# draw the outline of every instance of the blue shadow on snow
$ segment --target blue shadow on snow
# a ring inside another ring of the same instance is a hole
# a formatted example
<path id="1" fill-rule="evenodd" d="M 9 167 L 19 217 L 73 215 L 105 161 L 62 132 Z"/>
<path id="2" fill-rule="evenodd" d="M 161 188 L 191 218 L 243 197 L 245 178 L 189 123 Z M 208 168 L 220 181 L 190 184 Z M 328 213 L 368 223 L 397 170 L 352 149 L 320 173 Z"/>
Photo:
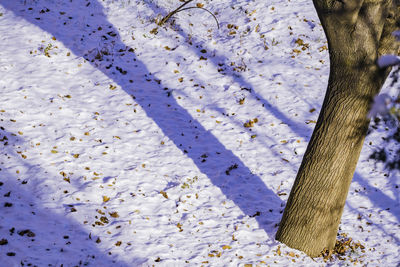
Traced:
<path id="1" fill-rule="evenodd" d="M 2 243 L 0 250 L 0 266 L 8 267 L 15 266 L 108 266 L 129 267 L 126 263 L 114 259 L 98 248 L 95 242 L 97 237 L 91 234 L 78 223 L 64 213 L 71 213 L 71 206 L 65 205 L 66 211 L 56 212 L 50 208 L 41 206 L 40 199 L 32 193 L 35 189 L 35 179 L 45 180 L 46 172 L 36 165 L 29 165 L 29 159 L 22 159 L 20 154 L 13 152 L 24 140 L 5 130 L 0 129 L 0 138 L 3 139 L 5 135 L 8 140 L 6 145 L 0 141 L 0 146 L 4 157 L 15 159 L 30 172 L 34 173 L 31 178 L 22 181 L 17 174 L 13 174 L 5 169 L 0 169 L 0 239 Z M 133 261 L 141 263 L 147 259 L 134 259 Z M 75 212 L 80 212 L 78 205 Z M 55 181 L 60 178 L 51 178 Z"/>
<path id="2" fill-rule="evenodd" d="M 39 0 L 35 1 L 36 5 L 42 7 L 42 10 L 28 10 L 29 4 L 18 3 L 14 0 L 8 0 L 0 2 L 4 7 L 20 17 L 53 35 L 77 56 L 82 57 L 89 61 L 93 67 L 98 69 L 115 82 L 129 95 L 134 96 L 135 100 L 171 141 L 194 162 L 201 172 L 207 176 L 214 185 L 220 188 L 224 195 L 238 206 L 245 215 L 254 216 L 263 230 L 273 239 L 275 234 L 274 224 L 279 221 L 280 216 L 277 212 L 280 208 L 282 201 L 272 190 L 267 187 L 260 177 L 253 174 L 233 152 L 227 149 L 211 132 L 207 130 L 182 107 L 178 104 L 174 98 L 168 96 L 161 83 L 136 56 L 133 49 L 125 45 L 121 39 L 117 29 L 107 20 L 101 4 L 94 0 L 88 1 L 59 1 L 57 5 L 52 1 Z M 90 52 L 105 42 L 112 51 L 108 50 L 101 60 L 95 60 L 90 56 Z M 222 166 L 220 158 L 232 163 L 228 166 Z M 231 166 L 235 166 L 228 176 L 226 172 Z M 205 163 L 202 156 L 205 152 L 208 157 Z M 184 122 L 185 128 L 176 128 L 176 124 L 181 126 Z M 234 184 L 241 184 L 241 188 L 236 188 Z M 83 19 L 84 24 L 77 24 Z M 75 18 L 82 16 L 79 20 Z M 146 86 L 137 86 L 142 84 Z"/>

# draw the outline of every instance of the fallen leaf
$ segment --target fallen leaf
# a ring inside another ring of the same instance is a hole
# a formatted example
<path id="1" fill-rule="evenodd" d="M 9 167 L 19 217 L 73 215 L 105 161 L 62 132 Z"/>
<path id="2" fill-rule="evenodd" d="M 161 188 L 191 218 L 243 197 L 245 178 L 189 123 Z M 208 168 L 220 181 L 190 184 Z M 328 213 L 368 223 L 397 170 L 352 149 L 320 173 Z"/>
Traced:
<path id="1" fill-rule="evenodd" d="M 120 215 L 116 212 L 110 212 L 109 215 L 114 218 L 118 218 L 119 216 Z"/>
<path id="2" fill-rule="evenodd" d="M 167 200 L 168 198 L 168 196 L 166 192 L 164 191 L 160 191 L 160 195 L 161 193 Z"/>

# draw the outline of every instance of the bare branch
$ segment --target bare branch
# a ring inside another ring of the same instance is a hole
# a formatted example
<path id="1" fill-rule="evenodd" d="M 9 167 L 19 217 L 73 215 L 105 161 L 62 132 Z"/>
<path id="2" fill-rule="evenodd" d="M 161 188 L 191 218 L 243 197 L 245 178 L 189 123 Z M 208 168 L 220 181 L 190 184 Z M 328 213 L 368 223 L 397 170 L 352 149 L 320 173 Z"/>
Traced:
<path id="1" fill-rule="evenodd" d="M 215 19 L 217 26 L 218 30 L 220 28 L 219 23 L 216 17 L 212 12 L 207 9 L 200 6 L 195 6 L 183 8 L 188 4 L 194 0 L 190 0 L 188 1 L 187 1 L 176 9 L 167 14 L 158 24 L 160 26 L 167 22 L 171 17 L 177 13 L 185 10 L 194 9 L 201 9 L 209 13 Z"/>
<path id="2" fill-rule="evenodd" d="M 185 2 L 180 6 L 166 15 L 159 23 L 160 26 L 164 24 L 164 23 L 169 20 L 168 19 L 178 12 L 185 6 L 194 0 L 189 0 Z"/>

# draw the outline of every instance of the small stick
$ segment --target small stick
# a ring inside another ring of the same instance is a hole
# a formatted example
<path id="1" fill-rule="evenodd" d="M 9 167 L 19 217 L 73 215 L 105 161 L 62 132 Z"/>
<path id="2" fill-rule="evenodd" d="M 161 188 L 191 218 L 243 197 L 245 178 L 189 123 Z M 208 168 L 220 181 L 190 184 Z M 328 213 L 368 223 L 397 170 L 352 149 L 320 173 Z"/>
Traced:
<path id="1" fill-rule="evenodd" d="M 159 23 L 160 26 L 164 24 L 169 18 L 175 14 L 180 11 L 180 9 L 187 5 L 188 4 L 194 0 L 189 0 L 185 2 L 180 6 L 176 9 L 165 16 Z"/>
<path id="2" fill-rule="evenodd" d="M 207 12 L 212 15 L 216 22 L 218 30 L 220 27 L 219 23 L 215 15 L 207 9 L 197 6 L 183 8 L 188 4 L 194 0 L 189 0 L 185 2 L 180 6 L 176 9 L 167 14 L 158 24 L 160 26 L 167 22 L 172 16 L 181 11 L 192 9 L 201 9 Z"/>

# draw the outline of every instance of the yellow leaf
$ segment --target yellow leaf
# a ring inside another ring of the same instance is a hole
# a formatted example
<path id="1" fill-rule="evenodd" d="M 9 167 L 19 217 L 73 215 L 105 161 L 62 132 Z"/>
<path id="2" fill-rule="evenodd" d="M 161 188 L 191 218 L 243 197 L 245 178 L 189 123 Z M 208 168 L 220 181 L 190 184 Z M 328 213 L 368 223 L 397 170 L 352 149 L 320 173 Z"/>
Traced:
<path id="1" fill-rule="evenodd" d="M 101 210 L 96 210 L 99 214 L 104 215 L 106 214 Z"/>
<path id="2" fill-rule="evenodd" d="M 160 191 L 160 195 L 161 193 L 167 200 L 168 198 L 168 196 L 166 192 L 164 191 Z"/>
<path id="3" fill-rule="evenodd" d="M 276 251 L 279 256 L 281 256 L 281 253 L 280 246 L 278 246 Z"/>
<path id="4" fill-rule="evenodd" d="M 250 121 L 244 123 L 244 127 L 247 128 L 253 127 L 254 126 L 254 122 L 250 120 Z"/>
<path id="5" fill-rule="evenodd" d="M 322 46 L 318 48 L 319 52 L 321 52 L 325 50 L 328 50 L 328 47 L 325 45 Z"/>
<path id="6" fill-rule="evenodd" d="M 221 248 L 224 250 L 231 249 L 232 247 L 228 245 L 225 245 Z"/>
<path id="7" fill-rule="evenodd" d="M 55 154 L 59 152 L 56 150 L 51 150 L 51 153 Z"/>
<path id="8" fill-rule="evenodd" d="M 110 197 L 105 196 L 101 197 L 103 198 L 103 202 L 106 202 L 110 200 Z"/>
<path id="9" fill-rule="evenodd" d="M 152 34 L 156 35 L 158 32 L 158 28 L 156 28 L 158 27 L 154 28 L 149 32 Z"/>
<path id="10" fill-rule="evenodd" d="M 114 218 L 118 218 L 119 216 L 120 215 L 116 212 L 110 212 L 109 215 Z"/>
<path id="11" fill-rule="evenodd" d="M 196 6 L 196 7 L 201 8 L 205 7 L 203 6 L 205 5 L 201 3 L 197 3 Z"/>

